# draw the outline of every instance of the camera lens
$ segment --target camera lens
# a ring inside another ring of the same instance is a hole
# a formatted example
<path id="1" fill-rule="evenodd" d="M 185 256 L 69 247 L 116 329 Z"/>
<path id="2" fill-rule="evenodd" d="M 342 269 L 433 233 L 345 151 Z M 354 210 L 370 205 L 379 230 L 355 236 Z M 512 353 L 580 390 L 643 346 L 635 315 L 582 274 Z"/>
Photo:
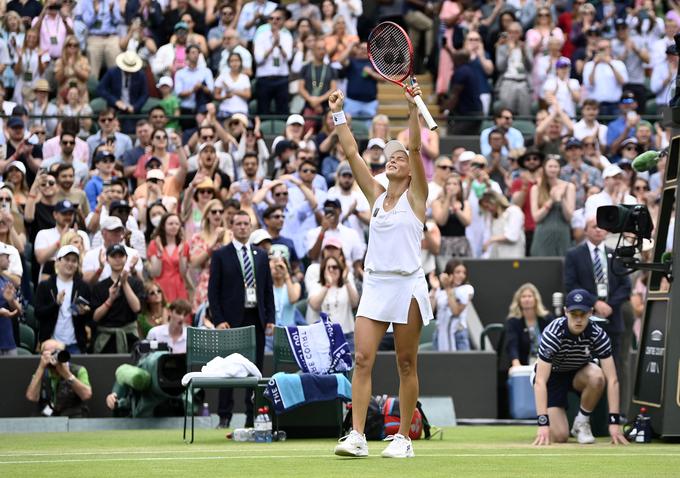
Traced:
<path id="1" fill-rule="evenodd" d="M 65 363 L 69 361 L 71 356 L 70 357 L 70 353 L 66 350 L 56 350 L 52 353 L 52 357 L 57 359 L 56 360 L 61 363 Z"/>

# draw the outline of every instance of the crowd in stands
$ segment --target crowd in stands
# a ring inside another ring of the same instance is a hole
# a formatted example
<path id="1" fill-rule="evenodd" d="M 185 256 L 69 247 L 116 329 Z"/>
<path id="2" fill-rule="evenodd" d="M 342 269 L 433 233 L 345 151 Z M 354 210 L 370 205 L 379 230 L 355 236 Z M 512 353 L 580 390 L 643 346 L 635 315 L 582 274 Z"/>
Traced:
<path id="1" fill-rule="evenodd" d="M 32 303 L 40 342 L 55 338 L 72 353 L 128 353 L 137 339 L 166 336 L 181 351 L 185 345 L 184 332 L 168 325 L 170 310 L 191 310 L 186 322 L 211 327 L 208 293 L 212 253 L 233 241 L 233 216 L 250 217 L 250 243 L 269 253 L 277 326 L 312 323 L 323 310 L 341 325 L 351 345 L 372 210 L 356 184 L 337 137 L 326 100 L 336 87 L 345 91 L 345 112 L 366 127 L 367 137 L 359 139 L 361 153 L 377 180 L 386 184 L 384 146 L 392 138 L 407 143 L 408 131 L 395 131 L 394 119 L 378 113 L 378 76 L 368 58 L 366 39 L 375 23 L 392 19 L 406 28 L 417 52 L 417 73 L 433 75 L 433 93 L 426 101 L 450 134 L 480 135 L 477 147 L 442 150 L 439 133 L 423 127 L 421 155 L 429 183 L 428 214 L 422 245 L 423 268 L 429 279 L 437 322 L 435 347 L 440 350 L 468 350 L 466 314 L 478 284 L 468 284 L 465 258 L 560 257 L 600 233 L 593 219 L 599 205 L 644 203 L 657 219 L 665 160 L 651 173 L 635 173 L 630 164 L 639 153 L 667 148 L 671 131 L 655 116 L 670 98 L 678 63 L 673 38 L 680 29 L 680 7 L 673 1 L 497 0 L 422 1 L 299 0 L 293 3 L 252 0 L 13 0 L 1 3 L 0 54 L 2 121 L 0 140 L 0 355 L 15 355 L 19 344 L 17 325 Z M 542 328 L 546 313 L 535 287 L 526 287 L 513 298 L 509 316 L 519 321 L 523 310 Z M 640 319 L 645 292 L 645 275 L 634 275 L 630 289 L 631 314 Z M 517 339 L 512 343 L 513 361 L 522 358 Z M 277 117 L 286 122 L 281 132 L 271 128 Z M 616 236 L 604 239 L 612 247 Z"/>

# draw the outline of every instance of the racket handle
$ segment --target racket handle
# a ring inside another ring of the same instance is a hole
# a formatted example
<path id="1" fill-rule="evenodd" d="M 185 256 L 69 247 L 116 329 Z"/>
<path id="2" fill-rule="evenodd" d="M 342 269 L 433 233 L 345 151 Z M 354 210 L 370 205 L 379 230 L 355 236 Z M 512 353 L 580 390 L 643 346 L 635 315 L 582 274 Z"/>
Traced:
<path id="1" fill-rule="evenodd" d="M 414 97 L 415 102 L 427 125 L 431 131 L 437 130 L 438 126 L 429 111 L 423 100 L 421 95 L 419 95 Z"/>

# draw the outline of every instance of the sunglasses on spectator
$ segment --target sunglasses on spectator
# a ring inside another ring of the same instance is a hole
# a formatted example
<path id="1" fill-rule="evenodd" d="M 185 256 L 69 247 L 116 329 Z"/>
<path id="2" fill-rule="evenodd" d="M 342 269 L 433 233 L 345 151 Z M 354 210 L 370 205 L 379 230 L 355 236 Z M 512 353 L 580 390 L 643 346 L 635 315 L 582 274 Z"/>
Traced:
<path id="1" fill-rule="evenodd" d="M 651 189 L 647 186 L 636 186 L 635 185 L 634 190 L 639 191 L 648 191 Z"/>
<path id="2" fill-rule="evenodd" d="M 486 164 L 477 162 L 472 162 L 471 165 L 472 168 L 485 168 L 486 166 Z"/>
<path id="3" fill-rule="evenodd" d="M 501 118 L 507 120 L 511 121 L 513 120 L 513 116 L 501 116 Z"/>
<path id="4" fill-rule="evenodd" d="M 455 168 L 452 166 L 443 165 L 439 165 L 436 167 L 443 170 L 454 171 L 455 171 Z"/>
<path id="5" fill-rule="evenodd" d="M 277 193 L 272 194 L 276 197 L 281 197 L 288 196 L 288 192 L 280 192 L 278 193 Z"/>
<path id="6" fill-rule="evenodd" d="M 220 215 L 224 213 L 224 210 L 222 209 L 214 209 L 210 211 L 210 214 L 216 215 Z"/>
<path id="7" fill-rule="evenodd" d="M 161 167 L 160 163 L 152 162 L 150 163 L 148 163 L 145 167 L 146 170 L 156 169 L 160 169 Z"/>
<path id="8" fill-rule="evenodd" d="M 46 135 L 46 131 L 37 130 L 33 132 L 35 133 L 33 134 L 42 135 Z"/>
<path id="9" fill-rule="evenodd" d="M 214 190 L 212 189 L 198 189 L 197 192 L 199 194 L 206 194 L 211 193 L 209 194 L 214 194 Z"/>
<path id="10" fill-rule="evenodd" d="M 212 140 L 214 139 L 214 135 L 204 135 L 206 136 L 201 136 L 201 140 L 206 141 Z"/>
<path id="11" fill-rule="evenodd" d="M 537 156 L 528 156 L 525 161 L 540 161 L 540 158 Z"/>
<path id="12" fill-rule="evenodd" d="M 56 185 L 56 181 L 52 180 L 49 180 L 44 182 L 40 185 L 43 187 L 50 187 Z"/>
<path id="13" fill-rule="evenodd" d="M 110 156 L 107 156 L 99 160 L 100 163 L 110 164 L 115 162 L 115 158 Z"/>
<path id="14" fill-rule="evenodd" d="M 8 197 L 0 197 L 0 202 L 7 203 L 11 203 L 11 199 Z"/>
<path id="15" fill-rule="evenodd" d="M 108 123 L 114 121 L 114 118 L 112 117 L 103 117 L 98 120 L 103 123 Z"/>
<path id="16" fill-rule="evenodd" d="M 165 135 L 156 135 L 155 134 L 154 139 L 167 140 L 167 136 Z"/>
<path id="17" fill-rule="evenodd" d="M 161 180 L 157 178 L 151 178 L 147 180 L 147 181 L 154 184 L 158 184 L 163 180 Z"/>
<path id="18" fill-rule="evenodd" d="M 161 291 L 159 290 L 150 290 L 149 293 L 149 295 L 161 295 Z"/>
<path id="19" fill-rule="evenodd" d="M 335 265 L 327 265 L 327 267 L 326 268 L 330 270 L 338 270 L 339 268 L 339 266 Z"/>
<path id="20" fill-rule="evenodd" d="M 316 173 L 316 170 L 311 168 L 304 168 L 306 169 L 301 169 L 300 172 L 305 173 Z"/>
<path id="21" fill-rule="evenodd" d="M 78 43 L 67 43 L 66 46 L 69 47 L 77 47 L 79 46 Z"/>
<path id="22" fill-rule="evenodd" d="M 75 141 L 62 140 L 61 143 L 63 145 L 71 145 L 75 144 Z"/>

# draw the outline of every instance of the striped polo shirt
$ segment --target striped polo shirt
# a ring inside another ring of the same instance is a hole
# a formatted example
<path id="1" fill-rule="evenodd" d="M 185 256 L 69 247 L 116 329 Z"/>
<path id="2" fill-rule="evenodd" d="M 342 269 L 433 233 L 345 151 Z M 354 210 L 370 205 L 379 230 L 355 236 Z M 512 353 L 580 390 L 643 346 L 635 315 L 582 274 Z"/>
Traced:
<path id="1" fill-rule="evenodd" d="M 573 335 L 568 328 L 568 321 L 566 317 L 562 317 L 551 322 L 542 333 L 538 355 L 540 359 L 551 364 L 553 372 L 567 372 L 577 370 L 595 358 L 603 359 L 612 356 L 610 339 L 602 328 L 590 321 L 584 331 L 578 336 Z"/>

